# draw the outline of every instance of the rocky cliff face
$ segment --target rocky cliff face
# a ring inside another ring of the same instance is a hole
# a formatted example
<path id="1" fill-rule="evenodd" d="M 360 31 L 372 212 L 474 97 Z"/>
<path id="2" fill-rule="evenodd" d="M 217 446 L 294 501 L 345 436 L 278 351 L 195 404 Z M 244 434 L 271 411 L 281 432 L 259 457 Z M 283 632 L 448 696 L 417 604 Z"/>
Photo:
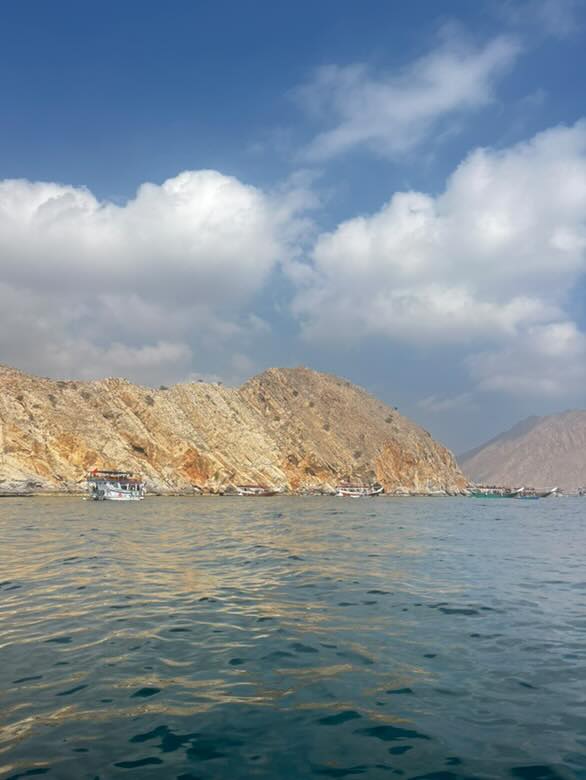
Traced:
<path id="1" fill-rule="evenodd" d="M 463 470 L 469 478 L 479 483 L 519 486 L 559 487 L 570 493 L 586 485 L 586 411 L 569 411 L 560 414 L 528 418 L 483 446 L 461 456 L 459 460 Z"/>
<path id="2" fill-rule="evenodd" d="M 93 468 L 116 468 L 142 473 L 151 492 L 222 492 L 244 483 L 260 483 L 291 491 L 330 490 L 342 479 L 378 480 L 388 492 L 461 491 L 466 483 L 450 452 L 419 427 L 357 387 L 341 379 L 302 368 L 269 370 L 236 389 L 201 383 L 185 384 L 158 390 L 134 385 L 120 378 L 89 382 L 57 381 L 30 376 L 10 368 L 0 366 L 0 493 L 23 490 L 76 491 L 85 489 L 84 475 Z"/>

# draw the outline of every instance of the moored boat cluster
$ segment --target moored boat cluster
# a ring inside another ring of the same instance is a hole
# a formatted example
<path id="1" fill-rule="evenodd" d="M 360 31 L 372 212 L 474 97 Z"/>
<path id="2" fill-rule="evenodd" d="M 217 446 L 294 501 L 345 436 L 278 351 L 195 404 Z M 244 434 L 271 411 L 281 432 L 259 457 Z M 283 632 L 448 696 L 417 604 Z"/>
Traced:
<path id="1" fill-rule="evenodd" d="M 86 476 L 90 500 L 136 501 L 144 499 L 146 492 L 146 486 L 142 478 L 130 472 L 119 470 L 95 469 Z M 468 490 L 461 493 L 470 497 L 489 499 L 497 498 L 536 499 L 562 495 L 558 487 L 542 489 L 523 486 L 514 488 L 509 486 L 475 484 L 470 486 Z M 349 498 L 375 497 L 385 494 L 391 496 L 407 496 L 415 494 L 405 491 L 385 492 L 384 487 L 378 482 L 366 482 L 345 480 L 339 483 L 333 488 L 317 487 L 313 490 L 305 491 L 304 495 L 326 495 Z M 279 495 L 288 495 L 287 487 L 275 487 L 260 483 L 236 484 L 222 495 L 227 495 L 247 497 L 267 497 Z M 429 489 L 426 493 L 416 495 L 439 496 L 447 496 L 445 491 Z M 202 489 L 197 487 L 197 493 L 202 494 Z"/>
<path id="2" fill-rule="evenodd" d="M 542 489 L 522 486 L 515 488 L 506 486 L 488 485 L 475 485 L 471 487 L 468 495 L 475 498 L 486 498 L 484 499 L 499 498 L 532 499 L 544 498 L 561 494 L 557 487 Z"/>
<path id="3" fill-rule="evenodd" d="M 86 477 L 90 501 L 113 500 L 117 501 L 142 500 L 147 492 L 146 485 L 142 478 L 135 474 L 120 470 L 94 469 Z M 424 493 L 415 493 L 407 490 L 385 491 L 383 485 L 377 482 L 342 481 L 334 487 L 317 486 L 313 489 L 304 490 L 300 495 L 309 495 L 334 496 L 348 498 L 365 498 L 385 495 L 389 496 L 404 497 L 417 495 L 432 496 L 445 496 L 449 494 L 444 491 L 431 489 Z M 291 494 L 286 486 L 274 487 L 261 483 L 236 484 L 219 495 L 250 497 L 267 497 Z M 203 495 L 204 491 L 199 486 L 193 486 L 195 495 Z"/>

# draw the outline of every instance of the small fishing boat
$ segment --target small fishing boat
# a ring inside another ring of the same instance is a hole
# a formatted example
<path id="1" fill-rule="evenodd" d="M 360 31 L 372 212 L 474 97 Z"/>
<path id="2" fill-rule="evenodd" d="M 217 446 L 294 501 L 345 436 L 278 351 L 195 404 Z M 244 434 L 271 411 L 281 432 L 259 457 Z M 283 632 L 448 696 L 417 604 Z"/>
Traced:
<path id="1" fill-rule="evenodd" d="M 512 498 L 522 500 L 535 500 L 557 494 L 558 489 L 557 487 L 541 490 L 535 488 L 523 486 L 515 489 L 507 487 L 493 486 L 487 486 L 475 485 L 468 494 L 472 497 L 489 499 L 496 498 Z"/>
<path id="2" fill-rule="evenodd" d="M 258 484 L 248 484 L 244 485 L 237 485 L 236 488 L 238 496 L 254 496 L 256 497 L 273 496 L 279 493 L 278 489 L 271 488 L 267 486 Z"/>
<path id="3" fill-rule="evenodd" d="M 469 494 L 471 497 L 488 499 L 501 498 L 515 498 L 523 491 L 523 487 L 515 489 L 509 487 L 476 485 L 471 489 Z"/>
<path id="4" fill-rule="evenodd" d="M 523 488 L 521 493 L 514 497 L 520 499 L 531 500 L 535 500 L 552 496 L 556 495 L 558 492 L 558 488 L 556 487 L 549 489 L 538 489 L 530 487 Z"/>
<path id="5" fill-rule="evenodd" d="M 377 496 L 383 492 L 383 486 L 377 483 L 373 484 L 355 483 L 343 482 L 336 486 L 336 496 L 341 497 L 346 497 L 357 498 Z"/>
<path id="6" fill-rule="evenodd" d="M 145 486 L 141 479 L 130 472 L 111 470 L 102 470 L 94 469 L 86 478 L 88 485 L 90 500 L 100 501 L 104 500 L 121 501 L 135 501 L 142 500 L 145 495 Z"/>

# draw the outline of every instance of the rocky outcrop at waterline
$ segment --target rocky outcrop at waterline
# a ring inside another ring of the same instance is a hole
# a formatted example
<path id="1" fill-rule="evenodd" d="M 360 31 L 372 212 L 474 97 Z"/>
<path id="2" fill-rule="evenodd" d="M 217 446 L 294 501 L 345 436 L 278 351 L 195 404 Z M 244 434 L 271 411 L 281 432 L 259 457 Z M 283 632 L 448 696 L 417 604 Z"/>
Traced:
<path id="1" fill-rule="evenodd" d="M 379 481 L 389 493 L 460 492 L 467 483 L 450 452 L 432 439 L 428 433 L 390 407 L 343 379 L 304 368 L 270 369 L 236 389 L 198 382 L 154 390 L 119 379 L 92 381 L 59 381 L 32 376 L 11 368 L 0 366 L 0 492 L 78 492 L 85 489 L 84 475 L 93 468 L 118 468 L 143 474 L 149 491 L 161 493 L 231 492 L 237 484 L 258 483 L 290 492 L 331 491 L 341 480 Z"/>

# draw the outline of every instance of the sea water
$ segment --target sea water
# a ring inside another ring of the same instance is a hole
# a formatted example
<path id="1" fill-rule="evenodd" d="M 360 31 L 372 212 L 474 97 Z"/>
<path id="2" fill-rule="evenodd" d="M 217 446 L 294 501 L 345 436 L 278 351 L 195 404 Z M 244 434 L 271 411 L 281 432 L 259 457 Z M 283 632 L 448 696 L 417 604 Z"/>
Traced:
<path id="1" fill-rule="evenodd" d="M 150 498 L 138 504 L 94 503 L 75 498 L 0 499 L 0 776 L 10 778 L 175 778 L 179 780 L 253 778 L 524 778 L 538 780 L 586 777 L 586 500 L 566 498 L 536 501 L 459 499 L 201 498 Z"/>

